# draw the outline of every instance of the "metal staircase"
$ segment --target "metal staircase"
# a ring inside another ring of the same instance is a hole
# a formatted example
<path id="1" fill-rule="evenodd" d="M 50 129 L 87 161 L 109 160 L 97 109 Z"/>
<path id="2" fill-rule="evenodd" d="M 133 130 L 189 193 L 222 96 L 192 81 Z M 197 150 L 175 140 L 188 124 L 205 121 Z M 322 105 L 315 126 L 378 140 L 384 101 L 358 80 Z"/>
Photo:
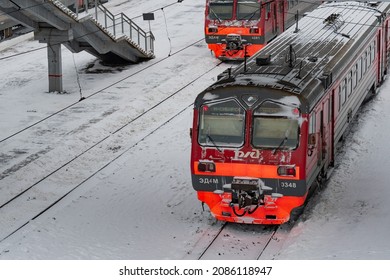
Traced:
<path id="1" fill-rule="evenodd" d="M 62 79 L 61 44 L 65 46 L 71 51 L 77 53 L 84 50 L 106 62 L 111 63 L 125 62 L 134 63 L 144 60 L 154 58 L 154 35 L 150 32 L 145 32 L 123 13 L 114 15 L 97 0 L 91 0 L 93 8 L 82 13 L 72 11 L 59 0 L 0 0 L 0 10 L 25 26 L 31 26 L 34 30 L 34 38 L 40 42 L 47 44 L 49 73 L 49 91 L 63 92 Z M 86 7 L 90 6 L 87 0 L 84 0 Z M 75 4 L 79 0 L 72 0 Z"/>

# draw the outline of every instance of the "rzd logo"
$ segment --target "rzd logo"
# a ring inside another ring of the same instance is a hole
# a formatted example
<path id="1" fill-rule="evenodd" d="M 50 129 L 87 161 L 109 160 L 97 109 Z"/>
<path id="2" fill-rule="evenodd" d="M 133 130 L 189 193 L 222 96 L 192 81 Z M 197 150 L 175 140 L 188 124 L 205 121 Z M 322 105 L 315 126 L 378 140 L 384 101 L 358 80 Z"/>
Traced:
<path id="1" fill-rule="evenodd" d="M 244 152 L 242 151 L 237 151 L 236 149 L 234 159 L 250 159 L 248 158 L 255 159 L 260 159 L 261 155 L 259 150 L 253 151 Z"/>

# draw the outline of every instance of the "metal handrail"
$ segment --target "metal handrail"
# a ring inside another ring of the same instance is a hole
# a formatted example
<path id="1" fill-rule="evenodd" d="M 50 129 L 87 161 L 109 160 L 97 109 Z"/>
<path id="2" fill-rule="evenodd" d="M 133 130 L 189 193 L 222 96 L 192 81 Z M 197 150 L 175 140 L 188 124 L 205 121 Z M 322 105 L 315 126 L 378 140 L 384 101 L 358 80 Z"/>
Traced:
<path id="1" fill-rule="evenodd" d="M 116 37 L 125 36 L 129 38 L 129 39 L 147 52 L 154 53 L 154 36 L 150 31 L 146 32 L 142 29 L 128 17 L 124 13 L 120 13 L 115 15 L 110 12 L 107 8 L 100 4 L 95 11 L 95 19 L 100 23 L 98 10 L 103 13 L 104 21 L 103 19 L 105 29 L 112 33 Z"/>
<path id="2" fill-rule="evenodd" d="M 87 12 L 89 7 L 91 7 L 90 3 L 94 2 L 94 19 L 105 28 L 105 30 L 112 34 L 116 38 L 124 36 L 132 42 L 142 49 L 147 53 L 154 54 L 154 43 L 155 37 L 151 31 L 146 32 L 142 29 L 139 26 L 123 13 L 120 13 L 115 15 L 108 10 L 101 2 L 101 0 L 84 0 L 84 7 Z M 79 7 L 76 3 L 79 1 L 74 0 L 77 18 L 79 11 Z"/>

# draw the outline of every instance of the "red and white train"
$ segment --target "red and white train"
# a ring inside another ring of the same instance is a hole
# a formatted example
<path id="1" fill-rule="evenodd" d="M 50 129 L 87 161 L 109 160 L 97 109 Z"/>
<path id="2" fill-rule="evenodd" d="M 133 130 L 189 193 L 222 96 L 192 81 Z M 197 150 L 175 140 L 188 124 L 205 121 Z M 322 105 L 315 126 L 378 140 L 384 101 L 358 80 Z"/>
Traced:
<path id="1" fill-rule="evenodd" d="M 389 40 L 390 2 L 330 2 L 323 4 L 299 21 L 298 28 L 292 27 L 278 37 L 247 61 L 234 69 L 229 69 L 220 75 L 218 81 L 199 94 L 194 104 L 191 159 L 192 183 L 200 201 L 207 204 L 213 216 L 219 220 L 242 223 L 269 224 L 280 224 L 288 221 L 303 209 L 310 190 L 315 186 L 320 178 L 324 178 L 335 160 L 335 146 L 340 140 L 365 99 L 375 94 L 385 77 L 389 64 L 390 47 Z"/>
<path id="2" fill-rule="evenodd" d="M 251 56 L 258 51 L 267 43 L 284 31 L 294 23 L 296 15 L 302 15 L 318 6 L 323 1 L 271 0 L 207 0 L 205 12 L 205 39 L 209 49 L 213 51 L 216 57 L 222 60 L 242 60 L 246 56 Z"/>

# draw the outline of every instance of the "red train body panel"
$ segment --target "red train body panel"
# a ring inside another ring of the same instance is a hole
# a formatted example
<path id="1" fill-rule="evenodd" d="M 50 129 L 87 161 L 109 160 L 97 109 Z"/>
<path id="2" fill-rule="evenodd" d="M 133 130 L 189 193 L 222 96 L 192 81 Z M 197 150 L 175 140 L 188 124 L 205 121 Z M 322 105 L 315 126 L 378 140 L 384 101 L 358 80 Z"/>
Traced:
<path id="1" fill-rule="evenodd" d="M 270 1 L 252 0 L 207 0 L 205 12 L 205 38 L 209 48 L 214 53 L 216 57 L 222 60 L 242 60 L 246 56 L 251 56 L 261 49 L 266 43 L 270 41 L 294 23 L 297 11 L 302 15 L 306 12 L 314 9 L 321 1 L 314 1 L 310 2 L 300 1 L 274 0 Z"/>
<path id="2" fill-rule="evenodd" d="M 299 22 L 299 31 L 295 32 L 294 28 L 288 30 L 244 63 L 234 69 L 229 69 L 220 75 L 219 80 L 197 96 L 194 105 L 191 158 L 192 183 L 200 201 L 207 204 L 212 215 L 218 219 L 231 222 L 265 224 L 280 224 L 288 221 L 302 210 L 310 191 L 327 172 L 335 161 L 335 146 L 342 138 L 349 124 L 363 102 L 375 93 L 387 73 L 390 52 L 389 37 L 389 19 L 390 3 L 362 3 L 354 2 L 338 3 L 325 3 Z"/>

